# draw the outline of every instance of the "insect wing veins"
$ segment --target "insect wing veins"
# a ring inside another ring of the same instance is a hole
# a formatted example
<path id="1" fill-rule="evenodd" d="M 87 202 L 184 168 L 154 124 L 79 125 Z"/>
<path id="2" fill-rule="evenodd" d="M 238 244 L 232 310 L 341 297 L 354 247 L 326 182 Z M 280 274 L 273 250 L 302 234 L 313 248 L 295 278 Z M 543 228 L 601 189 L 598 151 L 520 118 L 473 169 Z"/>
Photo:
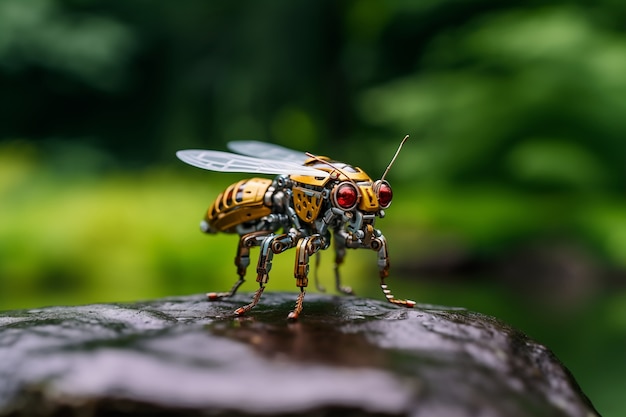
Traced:
<path id="1" fill-rule="evenodd" d="M 305 153 L 274 144 L 256 141 L 233 141 L 226 144 L 231 151 L 240 154 L 268 160 L 288 161 L 293 163 L 304 164 L 309 158 Z"/>
<path id="2" fill-rule="evenodd" d="M 327 172 L 304 166 L 293 162 L 272 160 L 239 155 L 226 152 L 207 150 L 183 150 L 176 153 L 177 157 L 187 164 L 200 168 L 208 170 L 222 172 L 267 174 L 284 175 L 302 175 L 320 177 L 325 177 L 329 175 Z"/>

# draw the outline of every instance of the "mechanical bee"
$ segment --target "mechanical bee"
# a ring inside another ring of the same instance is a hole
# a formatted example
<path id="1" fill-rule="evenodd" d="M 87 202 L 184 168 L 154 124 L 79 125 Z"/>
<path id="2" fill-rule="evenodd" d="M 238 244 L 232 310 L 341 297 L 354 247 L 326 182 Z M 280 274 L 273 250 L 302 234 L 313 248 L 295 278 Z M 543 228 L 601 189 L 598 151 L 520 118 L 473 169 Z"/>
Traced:
<path id="1" fill-rule="evenodd" d="M 296 285 L 300 290 L 294 308 L 287 317 L 295 321 L 302 312 L 305 293 L 308 282 L 310 256 L 328 248 L 334 238 L 335 262 L 334 266 L 336 287 L 341 293 L 352 294 L 351 288 L 342 286 L 339 270 L 348 248 L 365 248 L 377 251 L 380 285 L 387 300 L 396 305 L 414 307 L 414 301 L 395 298 L 385 283 L 390 265 L 386 240 L 380 230 L 374 228 L 375 218 L 383 217 L 392 200 L 392 188 L 385 178 L 409 135 L 406 135 L 380 180 L 373 181 L 362 169 L 326 157 L 300 152 L 272 144 L 254 141 L 237 141 L 226 144 L 233 153 L 210 150 L 180 150 L 176 155 L 182 161 L 193 166 L 212 171 L 265 174 L 277 175 L 272 179 L 260 178 L 244 179 L 226 188 L 211 205 L 201 223 L 201 230 L 206 233 L 235 233 L 240 236 L 235 261 L 239 278 L 228 292 L 209 292 L 206 297 L 211 301 L 233 296 L 245 280 L 246 271 L 250 263 L 250 248 L 259 246 L 260 250 L 256 271 L 259 287 L 255 292 L 250 303 L 235 310 L 237 316 L 247 313 L 258 303 L 269 279 L 273 256 L 296 247 L 294 273 Z"/>

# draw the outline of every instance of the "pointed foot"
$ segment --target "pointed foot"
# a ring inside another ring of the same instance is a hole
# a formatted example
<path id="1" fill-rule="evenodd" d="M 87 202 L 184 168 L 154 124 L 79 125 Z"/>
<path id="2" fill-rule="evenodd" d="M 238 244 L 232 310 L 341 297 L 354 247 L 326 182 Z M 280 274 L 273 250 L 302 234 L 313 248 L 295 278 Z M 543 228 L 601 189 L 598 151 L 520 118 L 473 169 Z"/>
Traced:
<path id="1" fill-rule="evenodd" d="M 415 301 L 406 299 L 407 300 L 401 299 L 397 299 L 391 292 L 387 285 L 381 281 L 381 288 L 384 294 L 386 299 L 390 302 L 394 304 L 408 308 L 412 308 L 415 307 L 416 303 Z"/>
<path id="2" fill-rule="evenodd" d="M 208 301 L 218 301 L 231 296 L 231 294 L 229 293 L 225 293 L 209 292 L 211 293 L 207 293 L 206 296 Z"/>
<path id="3" fill-rule="evenodd" d="M 262 286 L 254 293 L 251 303 L 250 303 L 239 308 L 234 311 L 235 316 L 239 316 L 243 315 L 249 311 L 255 306 L 256 306 L 259 301 L 262 294 L 265 288 L 266 287 Z"/>
<path id="4" fill-rule="evenodd" d="M 338 287 L 339 292 L 346 295 L 353 295 L 355 294 L 352 288 L 348 286 L 342 286 Z"/>
<path id="5" fill-rule="evenodd" d="M 416 304 L 416 302 L 411 300 L 405 300 L 392 298 L 388 298 L 388 301 L 396 305 L 407 308 L 414 308 Z"/>
<path id="6" fill-rule="evenodd" d="M 250 310 L 244 307 L 240 307 L 234 311 L 234 315 L 238 317 L 239 317 L 245 314 L 245 313 Z"/>
<path id="7" fill-rule="evenodd" d="M 305 294 L 305 292 L 304 287 L 300 287 L 301 292 L 300 293 L 297 298 L 295 308 L 288 315 L 287 319 L 290 321 L 296 321 L 298 318 L 303 309 L 303 302 Z"/>

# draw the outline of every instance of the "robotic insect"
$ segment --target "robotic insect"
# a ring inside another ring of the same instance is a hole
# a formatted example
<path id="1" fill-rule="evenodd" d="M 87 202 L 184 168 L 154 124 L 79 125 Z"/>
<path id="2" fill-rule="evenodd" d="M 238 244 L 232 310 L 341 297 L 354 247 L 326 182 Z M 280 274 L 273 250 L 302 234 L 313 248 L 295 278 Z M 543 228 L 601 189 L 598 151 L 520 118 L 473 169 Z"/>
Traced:
<path id="1" fill-rule="evenodd" d="M 233 296 L 243 282 L 250 259 L 250 248 L 260 246 L 256 281 L 260 284 L 250 303 L 237 309 L 234 315 L 242 315 L 251 310 L 259 301 L 268 281 L 274 255 L 296 247 L 294 274 L 299 292 L 294 310 L 290 312 L 288 318 L 294 320 L 301 314 L 308 277 L 310 256 L 329 247 L 332 234 L 334 238 L 336 287 L 341 293 L 352 294 L 352 289 L 341 285 L 339 267 L 343 262 L 347 248 L 368 248 L 377 252 L 381 289 L 390 303 L 413 308 L 415 301 L 395 298 L 385 283 L 389 268 L 389 262 L 386 239 L 374 225 L 376 217 L 383 217 L 392 200 L 392 190 L 385 178 L 408 136 L 403 140 L 380 180 L 374 181 L 361 169 L 344 163 L 266 143 L 253 141 L 228 142 L 229 149 L 238 154 L 208 150 L 182 150 L 177 152 L 177 157 L 188 164 L 207 170 L 226 172 L 269 174 L 277 175 L 273 180 L 262 178 L 245 179 L 233 184 L 220 194 L 208 210 L 201 224 L 201 230 L 206 233 L 237 233 L 240 237 L 235 262 L 239 279 L 229 291 L 207 294 L 209 301 Z"/>

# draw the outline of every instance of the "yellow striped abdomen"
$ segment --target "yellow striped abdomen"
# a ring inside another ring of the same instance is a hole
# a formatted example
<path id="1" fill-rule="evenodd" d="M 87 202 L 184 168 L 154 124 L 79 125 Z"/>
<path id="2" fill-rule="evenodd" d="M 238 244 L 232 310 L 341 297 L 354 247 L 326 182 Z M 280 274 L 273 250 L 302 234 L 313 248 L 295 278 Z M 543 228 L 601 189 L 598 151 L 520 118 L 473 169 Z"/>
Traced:
<path id="1" fill-rule="evenodd" d="M 203 231 L 210 233 L 222 232 L 231 233 L 235 233 L 236 226 L 245 223 L 257 220 L 272 213 L 272 209 L 264 201 L 265 195 L 272 183 L 272 180 L 261 178 L 250 178 L 238 182 L 227 187 L 225 191 L 219 194 L 214 202 L 207 211 L 203 224 Z"/>

